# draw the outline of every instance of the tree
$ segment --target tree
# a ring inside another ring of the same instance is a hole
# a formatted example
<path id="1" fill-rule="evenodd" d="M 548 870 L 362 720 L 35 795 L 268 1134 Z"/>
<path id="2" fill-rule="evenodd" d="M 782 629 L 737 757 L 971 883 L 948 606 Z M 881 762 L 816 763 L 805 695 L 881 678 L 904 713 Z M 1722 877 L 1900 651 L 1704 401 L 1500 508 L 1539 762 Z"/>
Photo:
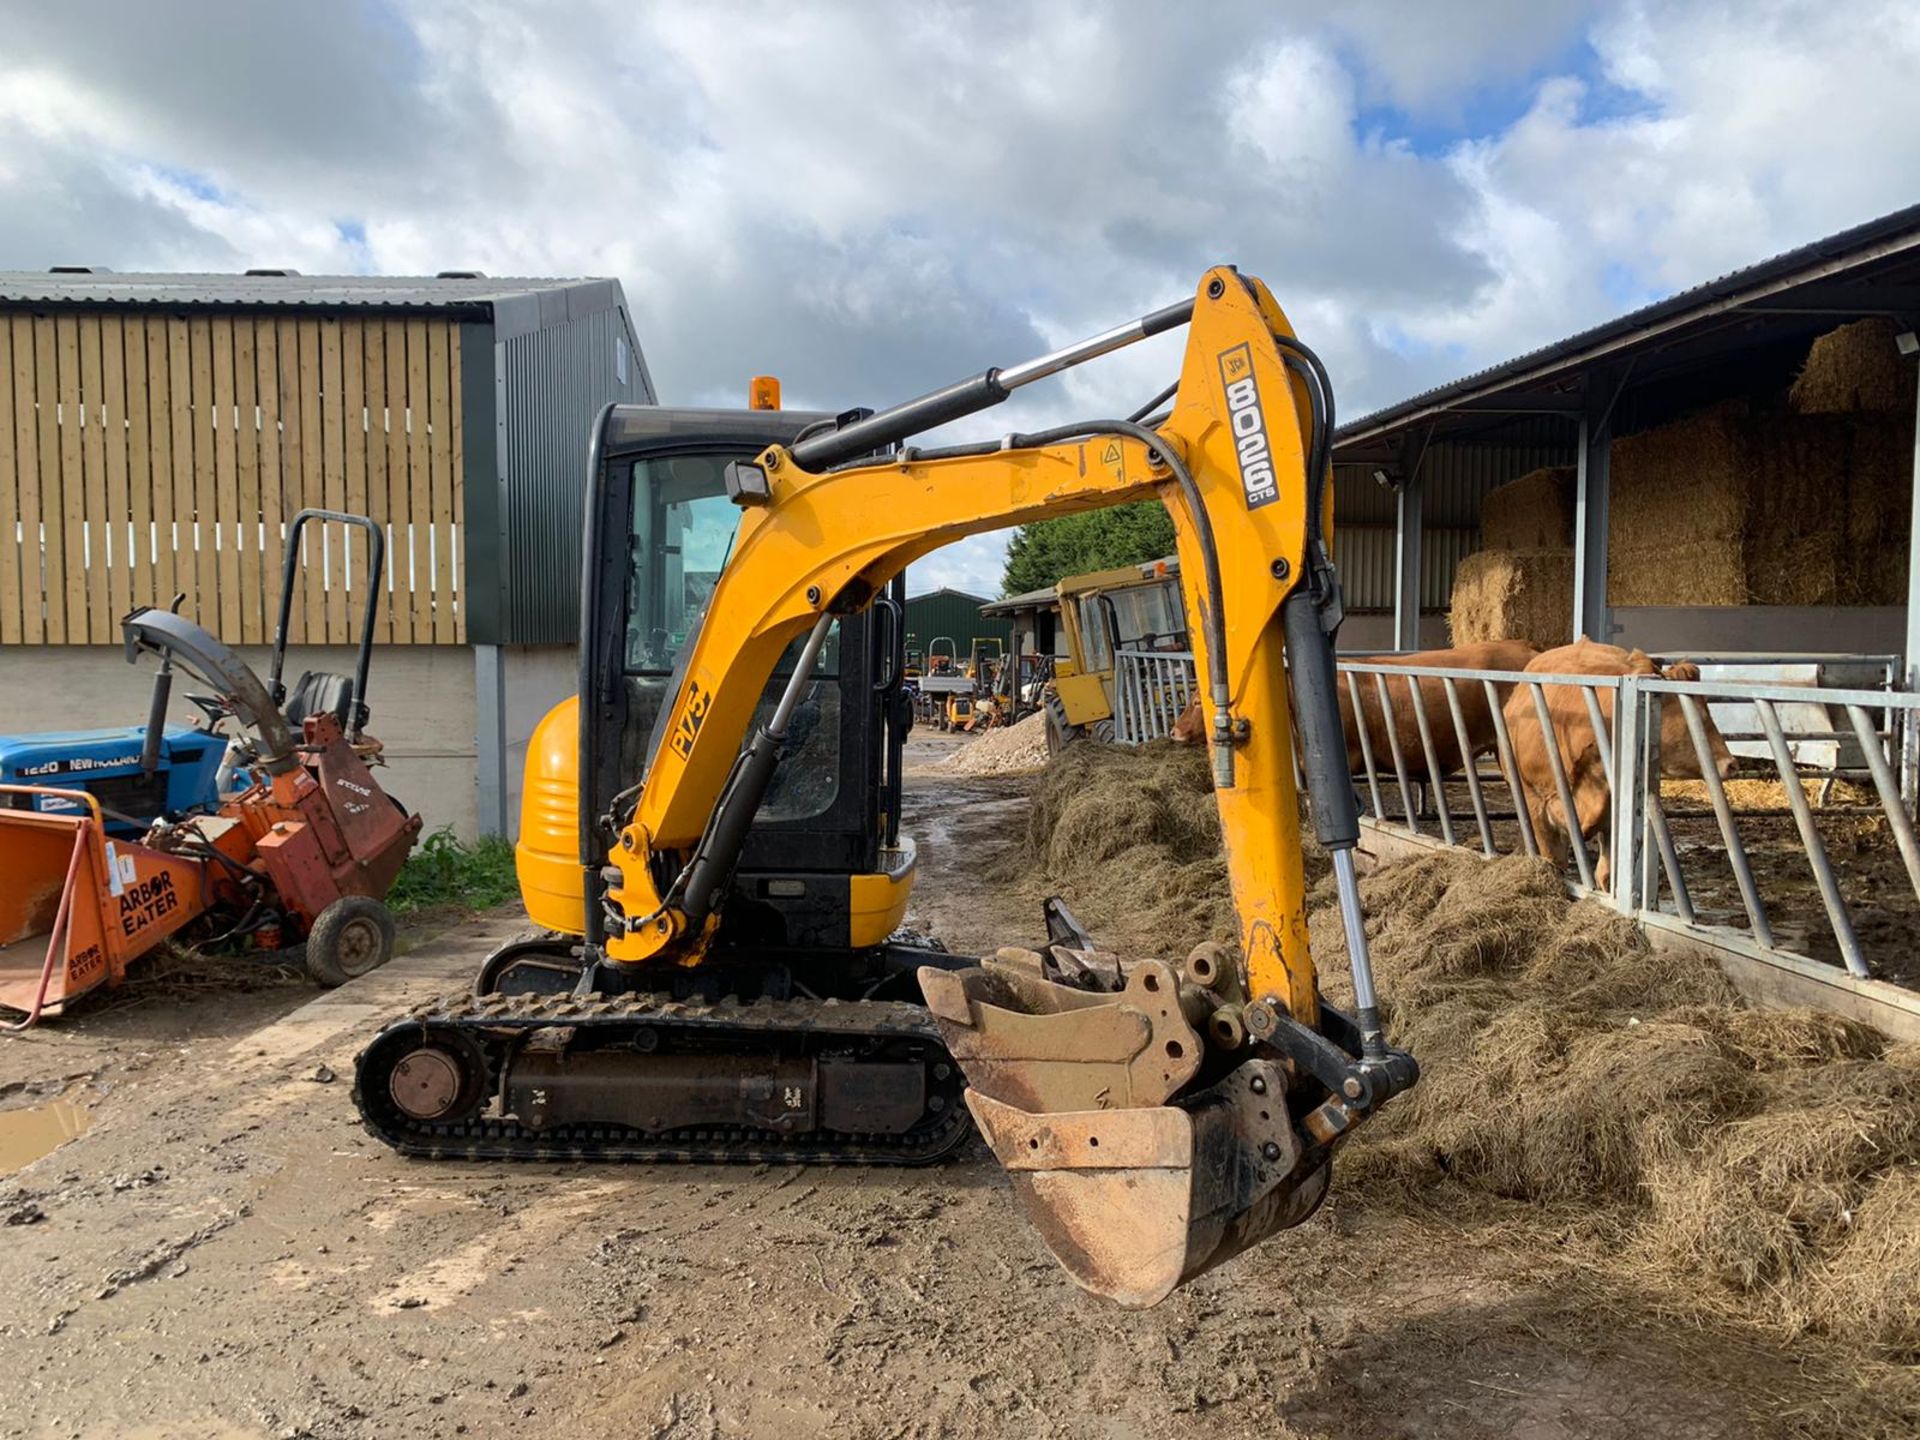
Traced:
<path id="1" fill-rule="evenodd" d="M 1173 525 L 1163 505 L 1154 500 L 1036 522 L 1018 528 L 1010 544 L 1001 588 L 1004 596 L 1050 587 L 1067 576 L 1154 560 L 1173 553 L 1174 541 Z"/>

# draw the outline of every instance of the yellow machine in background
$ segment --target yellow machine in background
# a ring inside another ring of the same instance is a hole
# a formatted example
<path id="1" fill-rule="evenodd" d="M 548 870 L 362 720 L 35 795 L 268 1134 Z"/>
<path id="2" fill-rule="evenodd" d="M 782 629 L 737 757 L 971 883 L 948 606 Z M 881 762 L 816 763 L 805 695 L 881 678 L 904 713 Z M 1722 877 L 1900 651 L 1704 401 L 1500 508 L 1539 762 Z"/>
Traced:
<path id="1" fill-rule="evenodd" d="M 1220 267 L 1186 300 L 1049 356 L 982 374 L 878 414 L 814 417 L 610 408 L 594 437 L 579 704 L 548 718 L 530 756 L 518 865 L 530 913 L 552 933 L 495 954 L 474 989 L 388 1025 L 360 1058 L 356 1095 L 369 1128 L 404 1152 L 434 1156 L 922 1163 L 952 1152 L 970 1112 L 1053 1254 L 1082 1286 L 1128 1305 L 1152 1305 L 1188 1278 L 1311 1214 L 1327 1191 L 1334 1151 L 1418 1072 L 1382 1038 L 1352 860 L 1359 829 L 1333 686 L 1339 592 L 1328 556 L 1332 395 L 1323 370 L 1260 282 Z M 1185 613 L 1195 617 L 1211 765 L 1239 928 L 1238 952 L 1207 944 L 1182 957 L 1123 960 L 1102 953 L 1058 902 L 1048 904 L 1046 939 L 977 960 L 874 933 L 906 905 L 915 857 L 897 822 L 905 567 L 962 537 L 1083 510 L 1158 498 L 1174 519 Z M 1095 421 L 979 444 L 917 449 L 903 443 L 1085 360 L 1182 325 L 1189 331 L 1177 392 L 1162 425 Z M 1319 842 L 1331 853 L 1357 999 L 1351 1016 L 1325 1003 L 1309 953 L 1295 743 Z"/>
<path id="2" fill-rule="evenodd" d="M 1048 712 L 1048 746 L 1053 754 L 1077 737 L 1113 740 L 1116 652 L 1126 649 L 1185 651 L 1190 643 L 1179 587 L 1178 558 L 1066 577 L 1055 585 L 1067 655 L 1056 662 Z"/>

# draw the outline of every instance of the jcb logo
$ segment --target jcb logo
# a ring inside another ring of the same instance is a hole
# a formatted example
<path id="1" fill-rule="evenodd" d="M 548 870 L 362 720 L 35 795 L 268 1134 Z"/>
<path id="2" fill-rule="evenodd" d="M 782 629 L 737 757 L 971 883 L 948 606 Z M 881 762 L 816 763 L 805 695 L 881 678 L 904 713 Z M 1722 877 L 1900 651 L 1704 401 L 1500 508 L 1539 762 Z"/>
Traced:
<path id="1" fill-rule="evenodd" d="M 672 750 L 684 760 L 689 759 L 694 742 L 711 702 L 711 695 L 695 681 L 689 681 L 687 699 L 673 730 L 670 742 Z"/>
<path id="2" fill-rule="evenodd" d="M 1243 343 L 1220 355 L 1220 368 L 1228 406 L 1229 420 L 1237 452 L 1247 507 L 1251 510 L 1271 503 L 1279 497 L 1263 410 L 1252 365 L 1250 346 Z"/>

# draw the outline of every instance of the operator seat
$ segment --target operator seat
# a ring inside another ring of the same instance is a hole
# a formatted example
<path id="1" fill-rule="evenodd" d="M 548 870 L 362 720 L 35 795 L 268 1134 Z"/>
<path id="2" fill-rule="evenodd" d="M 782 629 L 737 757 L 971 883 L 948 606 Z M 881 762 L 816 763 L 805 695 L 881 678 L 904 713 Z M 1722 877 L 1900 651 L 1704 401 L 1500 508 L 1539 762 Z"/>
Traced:
<path id="1" fill-rule="evenodd" d="M 304 671 L 289 692 L 282 710 L 289 725 L 297 731 L 306 717 L 311 715 L 332 714 L 344 730 L 351 730 L 350 707 L 353 695 L 352 677 L 332 672 Z"/>

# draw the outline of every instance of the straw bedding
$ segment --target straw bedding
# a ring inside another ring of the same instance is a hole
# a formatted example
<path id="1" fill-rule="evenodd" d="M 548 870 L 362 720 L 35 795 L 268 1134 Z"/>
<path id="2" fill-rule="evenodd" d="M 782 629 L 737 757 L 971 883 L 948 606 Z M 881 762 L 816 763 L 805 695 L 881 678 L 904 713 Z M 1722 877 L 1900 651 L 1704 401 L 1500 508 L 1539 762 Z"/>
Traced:
<path id="1" fill-rule="evenodd" d="M 1920 1248 L 1920 1047 L 1895 1047 L 1865 1025 L 1816 1012 L 1744 1010 L 1711 963 L 1651 949 L 1630 923 L 1594 902 L 1570 905 L 1550 868 L 1535 860 L 1439 856 L 1381 870 L 1363 886 L 1392 1036 L 1422 1059 L 1422 1083 L 1385 1113 L 1347 1159 L 1348 1178 L 1377 1193 L 1496 1198 L 1551 1206 L 1604 1268 L 1671 1291 L 1680 1307 L 1758 1320 L 1782 1331 L 1841 1334 L 1888 1360 L 1920 1359 L 1920 1290 L 1890 1285 L 1872 1257 L 1899 1244 Z M 1334 991 L 1345 956 L 1335 914 L 1315 913 L 1316 953 Z"/>

